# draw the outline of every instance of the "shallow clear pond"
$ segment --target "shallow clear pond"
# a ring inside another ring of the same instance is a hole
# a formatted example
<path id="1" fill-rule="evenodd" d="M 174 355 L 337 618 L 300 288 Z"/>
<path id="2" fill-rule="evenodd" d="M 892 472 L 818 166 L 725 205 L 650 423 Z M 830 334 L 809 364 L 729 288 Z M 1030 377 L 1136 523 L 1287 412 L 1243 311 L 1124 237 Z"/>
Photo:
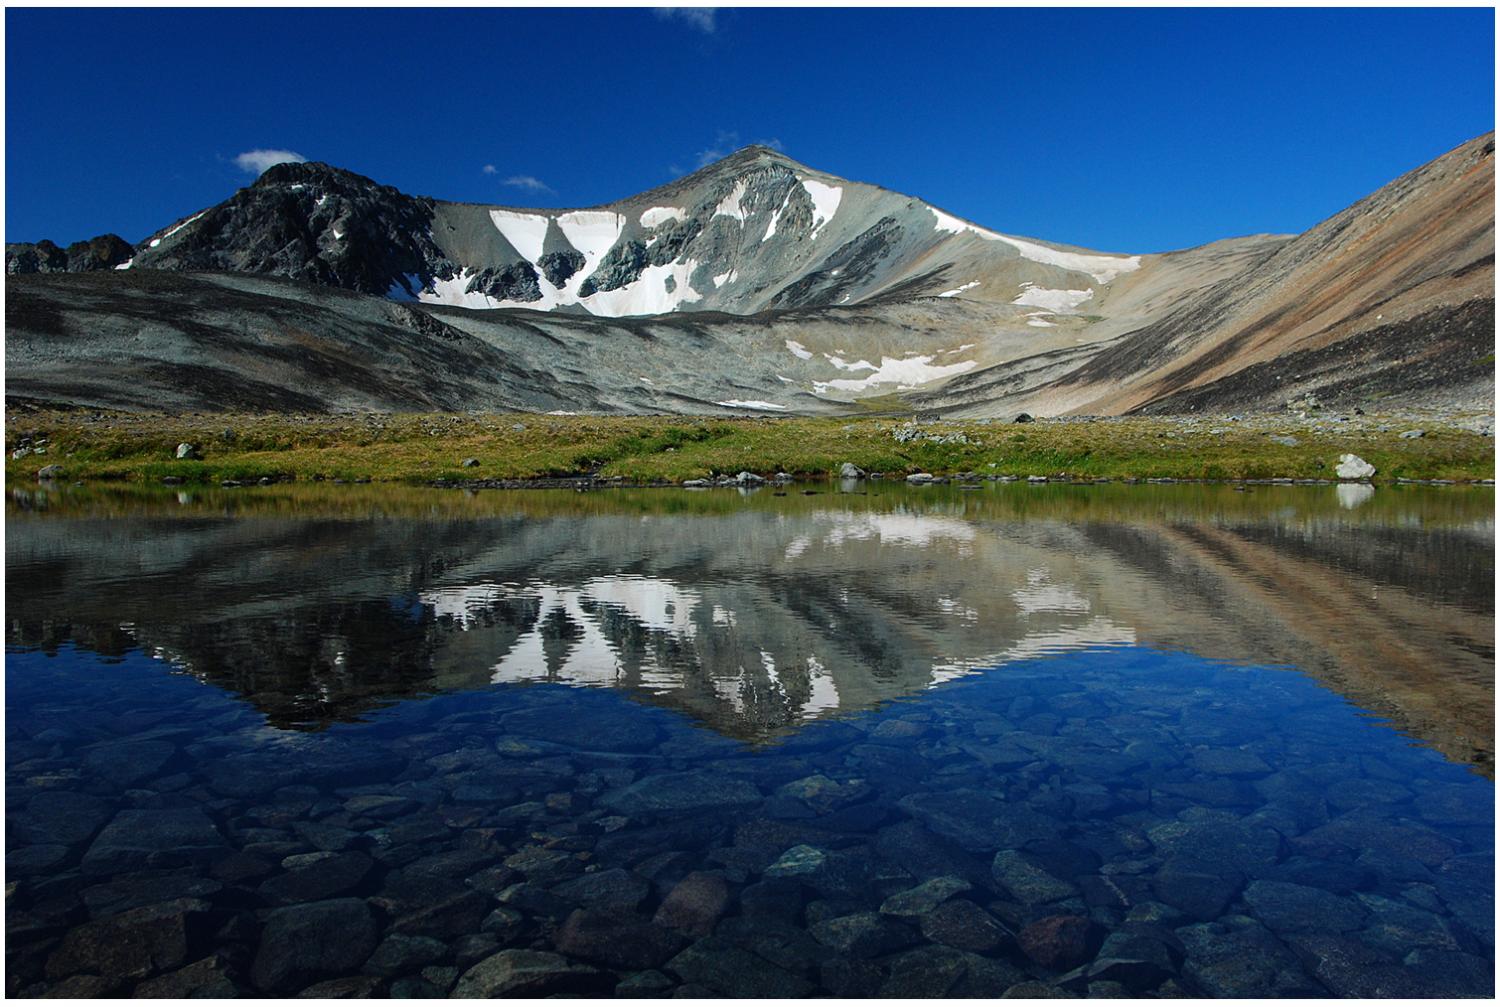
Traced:
<path id="1" fill-rule="evenodd" d="M 11 995 L 484 995 L 997 996 L 1001 995 L 1490 996 L 1494 963 L 1494 502 L 1492 490 L 1339 487 L 1007 486 L 905 488 L 832 489 L 479 493 L 339 487 L 191 492 L 14 491 L 7 505 L 7 984 Z"/>

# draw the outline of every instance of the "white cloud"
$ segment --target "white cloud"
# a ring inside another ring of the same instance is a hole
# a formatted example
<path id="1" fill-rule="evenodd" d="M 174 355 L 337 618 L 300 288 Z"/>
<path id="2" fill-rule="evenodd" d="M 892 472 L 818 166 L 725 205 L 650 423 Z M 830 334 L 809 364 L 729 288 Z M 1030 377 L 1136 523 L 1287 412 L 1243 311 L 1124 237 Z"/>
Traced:
<path id="1" fill-rule="evenodd" d="M 551 193 L 556 192 L 549 185 L 533 176 L 525 175 L 516 175 L 503 180 L 502 185 L 519 188 L 532 192 L 542 192 Z"/>
<path id="2" fill-rule="evenodd" d="M 481 170 L 485 175 L 494 175 L 498 173 L 498 170 L 494 164 L 485 164 Z"/>
<path id="3" fill-rule="evenodd" d="M 716 30 L 716 18 L 717 8 L 709 7 L 657 7 L 654 12 L 659 19 L 679 21 L 706 34 L 713 34 Z"/>
<path id="4" fill-rule="evenodd" d="M 254 149 L 237 155 L 233 161 L 240 169 L 259 175 L 273 165 L 283 163 L 302 163 L 308 160 L 305 156 L 294 151 L 279 149 Z"/>

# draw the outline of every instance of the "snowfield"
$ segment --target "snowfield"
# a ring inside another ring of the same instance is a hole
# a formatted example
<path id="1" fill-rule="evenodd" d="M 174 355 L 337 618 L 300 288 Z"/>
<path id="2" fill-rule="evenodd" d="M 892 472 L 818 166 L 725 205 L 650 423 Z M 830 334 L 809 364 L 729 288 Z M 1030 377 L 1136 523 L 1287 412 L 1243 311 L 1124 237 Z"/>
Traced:
<path id="1" fill-rule="evenodd" d="M 683 209 L 675 207 L 651 207 L 643 212 L 639 218 L 641 226 L 648 228 L 656 228 L 670 221 L 686 219 L 686 213 Z"/>
<path id="2" fill-rule="evenodd" d="M 822 183 L 809 178 L 801 178 L 800 182 L 814 203 L 814 220 L 811 234 L 815 235 L 822 226 L 832 220 L 840 204 L 842 196 L 842 188 Z"/>
<path id="3" fill-rule="evenodd" d="M 1021 284 L 1022 293 L 1010 303 L 1017 305 L 1024 305 L 1045 308 L 1055 312 L 1064 313 L 1068 312 L 1092 298 L 1093 289 L 1077 290 L 1063 290 L 1038 287 L 1028 282 Z"/>
<path id="4" fill-rule="evenodd" d="M 762 242 L 770 240 L 776 232 L 780 218 L 789 202 L 791 193 L 789 189 L 781 204 L 772 216 L 770 222 L 766 231 L 762 238 Z"/>
<path id="5" fill-rule="evenodd" d="M 858 379 L 839 379 L 814 383 L 815 391 L 821 394 L 830 389 L 841 391 L 862 391 L 876 385 L 895 384 L 901 389 L 911 388 L 929 382 L 967 372 L 978 365 L 977 361 L 969 360 L 949 365 L 933 365 L 932 361 L 937 354 L 908 356 L 904 358 L 882 357 L 881 365 L 866 377 Z M 850 365 L 845 365 L 840 368 L 850 370 L 860 367 L 873 367 L 865 361 Z"/>
<path id="6" fill-rule="evenodd" d="M 1090 275 L 1099 283 L 1108 283 L 1120 275 L 1140 269 L 1141 256 L 1118 256 L 1076 253 L 1064 251 L 1021 239 L 1010 237 L 973 225 L 933 207 L 928 207 L 936 219 L 934 226 L 936 230 L 955 234 L 972 233 L 987 240 L 1003 242 L 1013 247 L 1028 260 Z"/>
<path id="7" fill-rule="evenodd" d="M 647 266 L 635 282 L 612 291 L 599 291 L 587 298 L 575 298 L 574 303 L 580 303 L 593 314 L 610 317 L 670 313 L 681 305 L 700 301 L 703 297 L 689 285 L 689 277 L 699 264 L 690 259 L 661 266 Z M 667 289 L 667 278 L 674 280 L 672 291 Z M 545 291 L 549 285 L 543 277 L 541 282 Z"/>
<path id="8" fill-rule="evenodd" d="M 550 222 L 548 216 L 519 213 L 511 211 L 492 209 L 489 214 L 494 225 L 523 258 L 533 263 L 541 257 L 544 240 Z"/>
<path id="9" fill-rule="evenodd" d="M 592 274 L 602 259 L 619 239 L 625 224 L 623 215 L 609 211 L 573 211 L 557 216 L 557 224 L 570 244 L 585 257 L 585 265 L 569 280 L 569 285 L 581 285 L 583 279 Z"/>
<path id="10" fill-rule="evenodd" d="M 785 411 L 787 407 L 779 404 L 758 400 L 725 400 L 715 403 L 721 406 L 733 408 L 741 408 L 762 411 Z"/>
<path id="11" fill-rule="evenodd" d="M 746 218 L 745 212 L 742 206 L 742 201 L 746 193 L 746 182 L 741 178 L 735 185 L 729 194 L 723 198 L 713 213 L 712 217 L 726 216 L 743 223 Z"/>

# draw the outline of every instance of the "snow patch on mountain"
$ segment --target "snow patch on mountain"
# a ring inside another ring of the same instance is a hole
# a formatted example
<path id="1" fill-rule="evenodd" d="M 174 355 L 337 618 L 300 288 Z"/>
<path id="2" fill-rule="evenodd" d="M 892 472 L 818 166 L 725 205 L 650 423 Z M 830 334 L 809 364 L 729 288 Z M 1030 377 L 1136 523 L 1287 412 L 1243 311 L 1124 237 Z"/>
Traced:
<path id="1" fill-rule="evenodd" d="M 824 225 L 832 220 L 841 202 L 842 196 L 842 188 L 838 186 L 828 185 L 809 178 L 801 178 L 799 181 L 814 203 L 814 220 L 812 230 L 813 235 Z"/>
<path id="2" fill-rule="evenodd" d="M 723 198 L 713 213 L 713 217 L 726 216 L 741 222 L 746 218 L 742 203 L 747 190 L 745 179 L 739 179 L 729 194 Z"/>
<path id="3" fill-rule="evenodd" d="M 550 219 L 543 215 L 520 213 L 512 211 L 492 209 L 489 214 L 493 223 L 507 241 L 529 262 L 534 262 L 541 257 L 543 245 Z"/>
<path id="4" fill-rule="evenodd" d="M 797 341 L 789 339 L 785 341 L 786 347 L 792 354 L 800 359 L 807 360 L 812 359 L 814 354 Z"/>
<path id="5" fill-rule="evenodd" d="M 1017 305 L 1026 305 L 1044 308 L 1057 312 L 1068 312 L 1092 298 L 1094 292 L 1091 288 L 1083 290 L 1064 290 L 1039 287 L 1028 281 L 1021 284 L 1022 293 L 1010 303 Z"/>
<path id="6" fill-rule="evenodd" d="M 204 210 L 190 217 L 178 224 L 172 227 L 150 242 L 148 247 L 153 248 L 158 247 L 163 241 L 179 232 L 192 223 L 203 216 L 208 210 Z"/>
<path id="7" fill-rule="evenodd" d="M 1120 257 L 1066 252 L 1008 236 L 996 236 L 1001 240 L 1015 247 L 1023 257 L 1033 261 L 1087 274 L 1102 284 L 1109 283 L 1118 276 L 1139 269 L 1141 264 L 1141 256 Z"/>
<path id="8" fill-rule="evenodd" d="M 937 295 L 938 297 L 949 298 L 957 296 L 965 291 L 976 287 L 980 285 L 981 281 L 975 280 L 966 283 L 956 288 L 941 293 Z"/>
<path id="9" fill-rule="evenodd" d="M 634 282 L 614 290 L 597 292 L 589 297 L 560 303 L 580 303 L 593 314 L 611 317 L 670 313 L 680 306 L 701 300 L 702 296 L 689 285 L 689 277 L 698 266 L 698 261 L 691 259 L 659 266 L 647 266 Z M 549 285 L 544 277 L 541 281 L 544 293 Z M 669 290 L 668 278 L 673 281 Z"/>
<path id="10" fill-rule="evenodd" d="M 718 405 L 731 408 L 742 408 L 763 411 L 785 411 L 787 407 L 779 404 L 758 400 L 724 400 L 717 403 Z"/>
<path id="11" fill-rule="evenodd" d="M 678 221 L 686 219 L 686 213 L 682 208 L 660 206 L 650 208 L 642 212 L 639 219 L 641 226 L 648 228 L 655 228 L 674 220 Z"/>
<path id="12" fill-rule="evenodd" d="M 766 231 L 762 238 L 762 242 L 770 240 L 776 232 L 780 219 L 788 204 L 790 199 L 791 193 L 789 189 L 787 194 L 783 199 L 781 204 L 771 217 L 770 222 Z"/>
<path id="13" fill-rule="evenodd" d="M 979 227 L 932 207 L 928 207 L 935 217 L 934 229 L 954 234 L 971 233 L 987 240 L 1003 242 L 1013 247 L 1028 260 L 1090 275 L 1099 283 L 1108 283 L 1120 275 L 1140 269 L 1141 256 L 1116 256 L 1068 252 L 1021 239 L 1011 237 Z"/>
<path id="14" fill-rule="evenodd" d="M 487 309 L 502 306 L 506 304 L 479 292 L 470 292 L 466 289 L 474 274 L 471 270 L 466 269 L 457 275 L 448 279 L 436 278 L 432 280 L 430 289 L 425 289 L 418 294 L 418 299 L 425 303 L 434 303 L 449 306 L 482 309 Z"/>
<path id="15" fill-rule="evenodd" d="M 864 360 L 850 363 L 838 356 L 825 353 L 824 356 L 832 365 L 841 370 L 850 371 L 867 370 L 876 371 L 877 367 Z"/>
<path id="16" fill-rule="evenodd" d="M 858 379 L 836 379 L 826 382 L 815 382 L 815 390 L 821 392 L 829 388 L 841 391 L 862 391 L 875 385 L 896 384 L 898 388 L 905 389 L 969 371 L 978 365 L 977 361 L 969 360 L 949 365 L 932 364 L 936 354 L 908 356 L 904 358 L 882 357 L 881 366 L 868 376 Z"/>
<path id="17" fill-rule="evenodd" d="M 585 265 L 574 277 L 580 285 L 583 278 L 593 273 L 604 256 L 617 242 L 623 230 L 625 222 L 623 215 L 610 211 L 594 211 L 580 210 L 561 214 L 556 219 L 561 230 L 573 248 L 585 256 Z"/>

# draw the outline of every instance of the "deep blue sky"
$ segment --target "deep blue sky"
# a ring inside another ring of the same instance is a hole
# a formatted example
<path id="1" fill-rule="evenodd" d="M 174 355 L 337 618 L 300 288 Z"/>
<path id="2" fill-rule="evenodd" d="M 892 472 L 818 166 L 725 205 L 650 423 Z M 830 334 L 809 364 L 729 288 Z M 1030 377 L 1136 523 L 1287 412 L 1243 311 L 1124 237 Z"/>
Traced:
<path id="1" fill-rule="evenodd" d="M 582 206 L 627 196 L 695 168 L 711 152 L 762 140 L 819 169 L 915 195 L 991 228 L 1111 251 L 1162 251 L 1243 233 L 1301 231 L 1413 167 L 1494 126 L 1493 11 L 719 10 L 716 15 L 663 17 L 648 10 L 498 11 L 10 11 L 6 12 L 6 239 L 69 241 L 112 230 L 134 241 L 254 180 L 234 159 L 250 149 L 282 149 L 341 165 L 418 195 L 519 205 Z M 505 180 L 527 176 L 548 187 L 534 192 Z"/>

